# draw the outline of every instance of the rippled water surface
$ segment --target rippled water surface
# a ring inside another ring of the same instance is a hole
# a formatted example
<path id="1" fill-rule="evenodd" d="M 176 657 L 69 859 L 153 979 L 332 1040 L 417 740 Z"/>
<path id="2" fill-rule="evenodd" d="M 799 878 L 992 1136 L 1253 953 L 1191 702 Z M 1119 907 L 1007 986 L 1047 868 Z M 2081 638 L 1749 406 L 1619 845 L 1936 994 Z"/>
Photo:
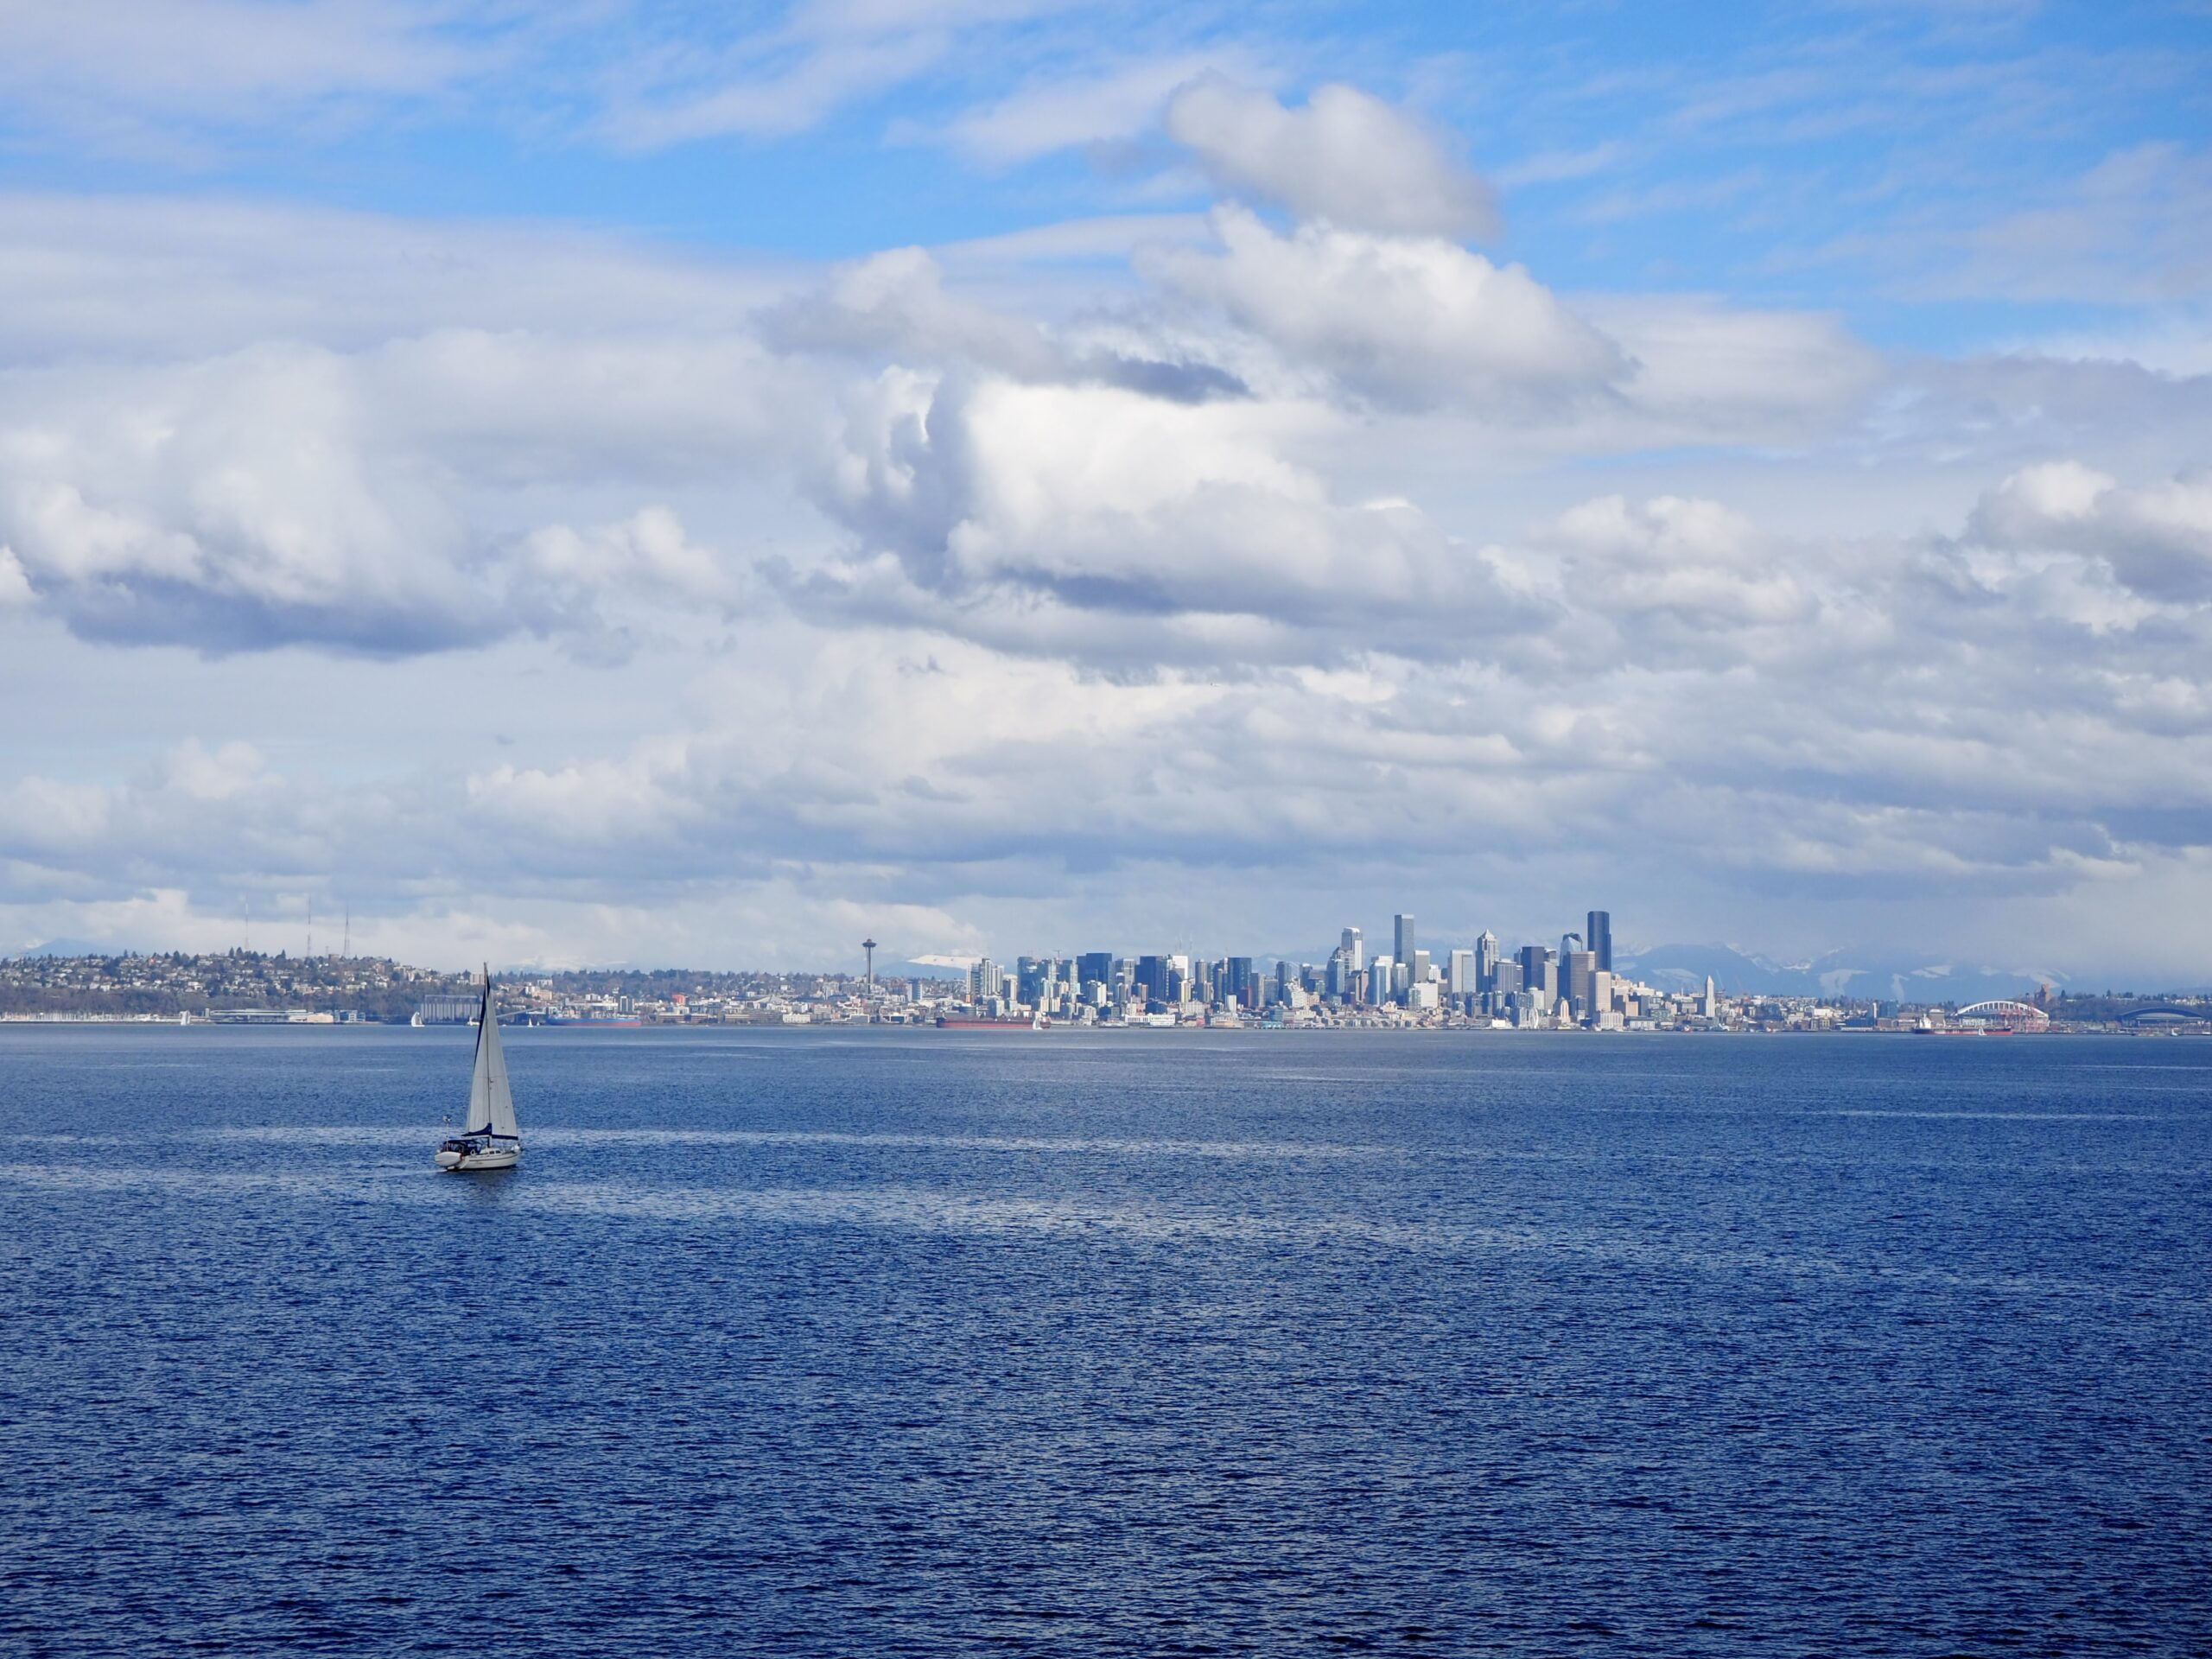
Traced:
<path id="1" fill-rule="evenodd" d="M 442 1176 L 429 1155 L 467 1080 L 466 1031 L 0 1029 L 0 1652 L 44 1655 L 422 1651 L 550 1654 L 1972 1653 L 2212 1653 L 2212 1046 L 2183 1039 L 1611 1039 L 1346 1034 L 513 1032 L 509 1053 L 529 1150 L 512 1175 Z"/>

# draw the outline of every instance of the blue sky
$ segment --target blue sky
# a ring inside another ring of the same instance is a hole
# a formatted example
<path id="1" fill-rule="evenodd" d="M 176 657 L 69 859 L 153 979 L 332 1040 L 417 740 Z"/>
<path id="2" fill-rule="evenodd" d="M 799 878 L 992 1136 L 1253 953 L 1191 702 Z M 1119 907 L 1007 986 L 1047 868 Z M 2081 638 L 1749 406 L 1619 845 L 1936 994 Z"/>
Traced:
<path id="1" fill-rule="evenodd" d="M 26 713 L 0 741 L 0 950 L 59 934 L 148 946 L 229 942 L 230 917 L 353 905 L 368 941 L 428 960 L 841 962 L 863 931 L 919 953 L 1139 946 L 1163 913 L 1199 949 L 1304 950 L 1408 903 L 1452 931 L 1548 933 L 1599 902 L 1630 940 L 1727 939 L 1783 955 L 1891 946 L 2027 972 L 2212 975 L 2159 918 L 2211 897 L 2212 181 L 2204 7 L 2031 5 L 1201 7 L 906 0 L 738 7 L 134 0 L 99 10 L 0 6 L 0 696 Z"/>

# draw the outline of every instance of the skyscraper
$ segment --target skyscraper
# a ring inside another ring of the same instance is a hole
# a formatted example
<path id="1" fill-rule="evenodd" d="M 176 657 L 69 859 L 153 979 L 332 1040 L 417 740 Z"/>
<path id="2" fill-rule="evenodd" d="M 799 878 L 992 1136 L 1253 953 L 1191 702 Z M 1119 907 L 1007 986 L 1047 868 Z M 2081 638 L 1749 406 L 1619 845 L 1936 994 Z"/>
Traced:
<path id="1" fill-rule="evenodd" d="M 1551 950 L 1543 945 L 1523 945 L 1519 952 L 1522 990 L 1538 995 L 1540 1005 L 1548 1010 L 1556 997 Z"/>
<path id="2" fill-rule="evenodd" d="M 1586 949 L 1567 952 L 1562 960 L 1562 983 L 1559 988 L 1560 995 L 1568 1001 L 1577 1018 L 1587 1018 L 1596 1011 L 1595 990 L 1596 961 L 1594 952 Z"/>
<path id="3" fill-rule="evenodd" d="M 1486 930 L 1478 938 L 1475 944 L 1475 983 L 1471 988 L 1480 992 L 1495 988 L 1494 981 L 1501 961 L 1499 942 L 1495 934 Z"/>
<path id="4" fill-rule="evenodd" d="M 1224 958 L 1224 973 L 1216 991 L 1221 1001 L 1237 1004 L 1249 1008 L 1257 1008 L 1260 1001 L 1260 985 L 1253 958 L 1243 957 Z"/>
<path id="5" fill-rule="evenodd" d="M 1610 973 L 1613 967 L 1609 912 L 1593 910 L 1587 912 L 1585 934 L 1586 945 L 1596 957 L 1598 969 Z"/>
<path id="6" fill-rule="evenodd" d="M 1160 955 L 1141 955 L 1136 959 L 1132 991 L 1151 1001 L 1165 1004 L 1170 998 L 1171 957 Z"/>
<path id="7" fill-rule="evenodd" d="M 1348 970 L 1354 974 L 1363 972 L 1365 967 L 1363 931 L 1357 927 L 1345 927 L 1342 932 L 1340 948 L 1344 954 Z"/>
<path id="8" fill-rule="evenodd" d="M 1415 918 L 1411 913 L 1401 913 L 1394 916 L 1394 961 L 1409 965 L 1413 963 L 1415 946 Z"/>
<path id="9" fill-rule="evenodd" d="M 1380 1006 L 1389 1002 L 1393 998 L 1395 978 L 1395 965 L 1391 958 L 1379 956 L 1368 965 L 1368 1000 L 1370 1004 Z"/>

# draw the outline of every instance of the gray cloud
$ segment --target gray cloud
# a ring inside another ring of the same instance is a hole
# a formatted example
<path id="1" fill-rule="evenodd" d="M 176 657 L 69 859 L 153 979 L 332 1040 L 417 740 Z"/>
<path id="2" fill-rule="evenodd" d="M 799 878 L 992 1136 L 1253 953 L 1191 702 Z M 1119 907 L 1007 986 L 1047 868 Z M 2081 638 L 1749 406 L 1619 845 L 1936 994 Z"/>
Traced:
<path id="1" fill-rule="evenodd" d="M 2125 488 L 2113 477 L 2073 462 L 2052 462 L 2022 470 L 1982 497 L 1967 525 L 1969 539 L 1989 547 L 2044 549 L 2096 557 L 2105 562 L 2120 582 L 2148 600 L 2196 604 L 2212 598 L 2212 473 L 2197 472 L 2145 487 Z"/>
<path id="2" fill-rule="evenodd" d="M 1388 234 L 1459 238 L 1486 233 L 1494 227 L 1494 208 L 1487 186 L 1450 155 L 1441 137 L 1377 99 L 1349 86 L 1326 85 L 1317 89 L 1302 109 L 1287 109 L 1270 95 L 1207 75 L 1178 92 L 1166 106 L 1166 128 L 1170 137 L 1192 151 L 1214 180 L 1232 193 L 1249 193 L 1287 207 L 1300 218 Z"/>

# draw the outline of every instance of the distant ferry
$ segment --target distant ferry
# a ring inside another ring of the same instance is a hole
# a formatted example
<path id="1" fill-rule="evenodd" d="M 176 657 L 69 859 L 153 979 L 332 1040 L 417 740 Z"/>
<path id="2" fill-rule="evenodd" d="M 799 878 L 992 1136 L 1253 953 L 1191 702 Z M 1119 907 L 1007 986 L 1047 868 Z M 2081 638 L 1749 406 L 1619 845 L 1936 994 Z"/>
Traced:
<path id="1" fill-rule="evenodd" d="M 550 1027 L 639 1027 L 644 1023 L 640 1016 L 634 1015 L 548 1015 L 543 1022 Z"/>
<path id="2" fill-rule="evenodd" d="M 1046 1028 L 1046 1022 L 1040 1018 L 1021 1017 L 1001 1017 L 975 1015 L 939 1015 L 934 1022 L 938 1028 L 975 1028 L 1008 1031 L 1039 1030 Z"/>

